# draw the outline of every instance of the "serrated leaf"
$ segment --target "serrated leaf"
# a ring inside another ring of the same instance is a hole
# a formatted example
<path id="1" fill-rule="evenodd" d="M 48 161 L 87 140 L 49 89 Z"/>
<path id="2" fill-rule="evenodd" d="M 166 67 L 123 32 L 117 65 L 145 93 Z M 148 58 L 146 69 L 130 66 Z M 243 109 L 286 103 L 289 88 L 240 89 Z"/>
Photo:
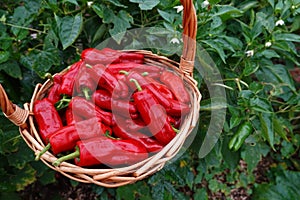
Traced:
<path id="1" fill-rule="evenodd" d="M 67 16 L 62 18 L 56 17 L 58 29 L 58 34 L 64 50 L 74 43 L 75 39 L 76 40 L 80 33 L 82 29 L 83 23 L 83 19 L 81 14 L 78 14 L 74 16 Z"/>
<path id="2" fill-rule="evenodd" d="M 133 3 L 138 3 L 141 10 L 150 10 L 154 8 L 154 7 L 160 3 L 160 1 L 158 0 L 128 0 Z"/>
<path id="3" fill-rule="evenodd" d="M 264 113 L 260 113 L 259 116 L 260 121 L 261 125 L 261 131 L 263 136 L 268 142 L 272 148 L 274 150 L 275 150 L 274 145 L 274 127 L 273 123 L 274 115 L 272 114 Z"/>

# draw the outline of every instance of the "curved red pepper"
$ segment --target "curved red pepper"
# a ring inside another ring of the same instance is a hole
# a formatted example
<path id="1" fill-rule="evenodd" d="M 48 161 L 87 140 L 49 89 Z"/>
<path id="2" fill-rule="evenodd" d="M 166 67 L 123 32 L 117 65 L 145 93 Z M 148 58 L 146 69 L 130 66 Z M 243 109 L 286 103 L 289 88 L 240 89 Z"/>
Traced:
<path id="1" fill-rule="evenodd" d="M 103 109 L 109 110 L 114 112 L 114 114 L 119 114 L 128 117 L 136 118 L 138 117 L 137 110 L 133 103 L 132 102 L 128 102 L 125 100 L 118 99 L 118 100 L 112 98 L 111 94 L 107 91 L 102 89 L 100 90 L 98 90 L 93 93 L 92 98 L 96 105 Z"/>
<path id="2" fill-rule="evenodd" d="M 52 104 L 54 104 L 61 99 L 61 95 L 59 91 L 59 90 L 61 86 L 62 79 L 62 75 L 58 74 L 56 74 L 55 76 L 54 74 L 53 81 L 53 85 L 50 90 L 47 97 Z"/>
<path id="3" fill-rule="evenodd" d="M 106 89 L 107 90 L 117 98 L 120 97 L 127 97 L 128 95 L 128 89 L 127 85 L 122 83 L 122 81 L 118 81 L 106 68 L 105 66 L 101 64 L 98 64 L 93 66 L 94 75 L 93 79 L 98 82 L 98 85 L 102 88 Z"/>
<path id="4" fill-rule="evenodd" d="M 93 48 L 89 48 L 84 50 L 83 50 L 81 54 L 81 59 L 88 63 L 93 65 L 98 64 L 108 64 L 113 63 L 128 62 L 143 63 L 144 61 L 144 55 L 142 54 L 126 52 L 123 52 L 115 50 L 109 48 L 105 48 L 101 50 Z"/>
<path id="5" fill-rule="evenodd" d="M 34 104 L 33 109 L 34 117 L 38 126 L 39 131 L 39 135 L 40 135 L 44 143 L 48 144 L 48 138 L 55 132 L 63 127 L 63 125 L 60 117 L 59 114 L 52 103 L 47 98 L 43 98 L 45 99 L 35 101 Z"/>
<path id="6" fill-rule="evenodd" d="M 76 145 L 76 142 L 80 140 L 85 140 L 85 139 L 101 137 L 101 136 L 105 137 L 104 133 L 105 134 L 109 133 L 111 135 L 112 131 L 110 127 L 100 122 L 96 118 L 92 118 L 90 119 L 78 122 L 72 125 L 66 126 L 62 128 L 53 134 L 49 137 L 49 142 L 51 146 L 52 151 L 55 155 L 59 153 L 72 150 Z"/>
<path id="7" fill-rule="evenodd" d="M 116 125 L 114 124 L 119 124 L 122 128 L 128 131 L 134 131 L 132 132 L 139 131 L 143 132 L 143 129 L 146 129 L 146 125 L 142 119 L 140 118 L 132 119 L 128 118 L 124 118 L 123 116 L 118 115 L 114 115 L 113 118 L 113 124 L 112 126 Z"/>
<path id="8" fill-rule="evenodd" d="M 119 126 L 119 124 L 116 124 L 112 129 L 114 133 L 114 135 L 120 138 L 125 139 L 130 139 L 135 140 L 139 142 L 146 148 L 149 153 L 160 151 L 163 147 L 157 140 L 153 139 L 146 135 L 140 132 L 134 132 L 125 130 L 122 126 Z"/>
<path id="9" fill-rule="evenodd" d="M 107 65 L 107 70 L 108 70 L 113 74 L 119 74 L 120 71 L 125 71 L 129 72 L 134 70 L 135 71 L 140 73 L 147 72 L 150 77 L 155 74 L 155 77 L 160 75 L 162 68 L 157 67 L 157 66 L 142 64 L 140 64 L 132 62 L 127 62 L 129 63 L 115 63 Z"/>
<path id="10" fill-rule="evenodd" d="M 72 96 L 73 94 L 74 88 L 75 78 L 79 71 L 79 70 L 84 63 L 83 61 L 79 61 L 75 63 L 74 63 L 67 72 L 63 75 L 60 90 L 59 88 L 59 93 L 62 94 L 69 95 L 67 96 Z"/>
<path id="11" fill-rule="evenodd" d="M 179 101 L 183 103 L 188 103 L 190 102 L 190 98 L 189 94 L 186 89 L 184 85 L 183 80 L 177 75 L 172 72 L 166 70 L 164 71 L 163 71 L 160 77 L 161 82 L 165 84 L 173 93 L 178 100 Z"/>
<path id="12" fill-rule="evenodd" d="M 146 151 L 145 147 L 138 142 L 134 140 L 118 140 L 107 138 L 95 138 L 94 140 L 90 140 L 82 141 L 77 142 L 77 145 L 80 150 L 80 155 L 79 159 L 75 159 L 75 164 L 79 166 L 89 166 L 101 164 L 104 164 L 108 166 L 125 166 L 134 164 L 147 158 L 148 156 L 147 149 Z"/>
<path id="13" fill-rule="evenodd" d="M 69 104 L 69 108 L 71 108 L 75 116 L 78 116 L 82 118 L 87 119 L 95 117 L 99 118 L 103 123 L 108 125 L 111 126 L 112 124 L 112 113 L 105 111 L 101 109 L 97 106 L 91 102 L 81 97 L 77 96 L 72 98 Z"/>
<path id="14" fill-rule="evenodd" d="M 78 73 L 76 77 L 74 77 L 75 79 L 75 88 L 77 93 L 81 94 L 83 93 L 86 99 L 90 99 L 90 97 L 91 93 L 95 91 L 97 87 L 98 83 L 93 80 L 93 75 L 94 71 L 92 70 L 90 66 L 86 65 L 82 65 L 80 68 Z"/>
<path id="15" fill-rule="evenodd" d="M 176 133 L 173 128 L 167 120 L 167 115 L 164 109 L 155 98 L 151 92 L 146 88 L 146 89 L 139 88 L 138 83 L 138 82 L 133 79 L 130 80 L 134 82 L 135 82 L 138 88 L 138 91 L 137 91 L 132 95 L 135 103 L 140 114 L 143 120 L 146 124 L 153 135 L 161 144 L 165 145 L 169 143 L 176 135 Z"/>

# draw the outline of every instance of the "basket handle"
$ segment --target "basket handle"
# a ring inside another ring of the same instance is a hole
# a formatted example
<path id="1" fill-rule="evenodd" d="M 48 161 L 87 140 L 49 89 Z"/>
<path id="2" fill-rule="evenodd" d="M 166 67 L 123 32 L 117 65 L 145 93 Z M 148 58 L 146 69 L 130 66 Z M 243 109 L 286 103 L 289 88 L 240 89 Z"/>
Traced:
<path id="1" fill-rule="evenodd" d="M 2 110 L 2 111 L 7 118 L 16 125 L 22 128 L 26 128 L 26 121 L 29 115 L 29 111 L 27 110 L 22 109 L 18 106 L 14 104 L 9 100 L 5 91 L 1 84 L 0 85 L 0 106 Z"/>
<path id="2" fill-rule="evenodd" d="M 192 77 L 193 75 L 194 64 L 196 49 L 196 45 L 197 23 L 197 17 L 193 2 L 193 0 L 180 0 L 180 1 L 183 6 L 183 36 L 183 48 L 182 55 L 180 61 L 180 67 L 179 65 L 180 70 L 189 75 Z"/>

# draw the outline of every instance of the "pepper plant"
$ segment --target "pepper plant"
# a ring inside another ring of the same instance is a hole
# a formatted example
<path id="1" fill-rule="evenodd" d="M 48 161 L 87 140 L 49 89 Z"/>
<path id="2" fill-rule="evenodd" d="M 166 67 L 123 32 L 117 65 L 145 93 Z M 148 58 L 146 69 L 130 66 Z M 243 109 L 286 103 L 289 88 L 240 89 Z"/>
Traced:
<path id="1" fill-rule="evenodd" d="M 299 115 L 300 111 L 299 76 L 295 72 L 299 71 L 300 27 L 300 0 L 226 1 L 213 0 L 209 1 L 198 0 L 194 2 L 197 12 L 198 23 L 197 42 L 208 53 L 221 75 L 221 79 L 210 82 L 210 76 L 195 72 L 195 79 L 199 81 L 199 87 L 203 96 L 198 131 L 193 143 L 179 158 L 152 176 L 134 184 L 114 189 L 110 189 L 88 185 L 98 199 L 134 199 L 138 198 L 155 199 L 211 199 L 215 198 L 234 199 L 241 197 L 260 199 L 272 198 L 277 199 L 292 199 L 299 196 L 297 186 L 300 179 L 300 155 L 299 151 L 300 141 Z M 11 100 L 20 105 L 29 101 L 36 84 L 44 81 L 48 73 L 53 74 L 60 71 L 77 60 L 82 49 L 96 46 L 110 37 L 119 46 L 127 35 L 125 31 L 136 28 L 154 27 L 157 35 L 165 34 L 168 41 L 165 49 L 150 49 L 155 52 L 179 60 L 175 53 L 181 43 L 181 9 L 179 0 L 174 1 L 164 0 L 110 0 L 98 1 L 76 0 L 19 0 L 15 1 L 3 0 L 0 7 L 0 82 L 6 90 Z M 40 162 L 34 161 L 34 156 L 19 134 L 17 128 L 1 115 L 0 132 L 0 184 L 1 198 L 21 197 L 26 190 L 33 191 L 37 185 L 48 187 L 59 183 L 58 175 Z M 212 150 L 203 158 L 198 157 L 199 147 L 207 132 L 211 119 L 211 113 L 221 108 L 226 109 L 225 121 L 222 125 L 220 137 Z M 217 89 L 223 89 L 226 93 L 226 103 L 215 105 L 207 86 L 208 81 Z M 157 43 L 156 37 L 146 37 L 146 42 L 154 47 Z M 75 190 L 83 185 L 69 180 L 69 186 Z M 128 46 L 135 47 L 140 46 L 136 40 L 127 41 Z M 209 67 L 211 63 L 206 63 L 205 70 L 213 74 Z M 196 60 L 203 60 L 201 54 L 197 54 Z M 265 172 L 260 171 L 261 166 L 265 166 Z M 53 198 L 64 192 L 60 191 Z M 35 194 L 37 199 L 43 197 Z"/>

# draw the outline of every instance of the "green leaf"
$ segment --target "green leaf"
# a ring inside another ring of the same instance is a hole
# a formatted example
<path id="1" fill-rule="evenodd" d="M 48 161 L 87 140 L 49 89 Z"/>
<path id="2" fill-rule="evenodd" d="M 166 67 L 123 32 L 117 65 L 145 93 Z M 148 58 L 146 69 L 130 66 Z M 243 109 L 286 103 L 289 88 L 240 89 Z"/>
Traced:
<path id="1" fill-rule="evenodd" d="M 300 185 L 300 172 L 288 171 L 284 171 L 278 176 L 276 176 L 276 180 L 275 184 L 269 183 L 271 184 L 261 184 L 257 186 L 254 190 L 252 198 L 258 200 L 268 200 L 272 199 L 281 200 L 294 199 L 298 199 L 300 195 L 300 191 L 298 186 Z"/>
<path id="2" fill-rule="evenodd" d="M 59 53 L 57 48 L 51 47 L 53 48 L 49 48 L 42 50 L 35 50 L 26 55 L 21 56 L 20 62 L 26 67 L 29 69 L 33 70 L 41 77 L 43 77 L 45 73 L 49 71 L 50 70 L 52 66 L 59 66 L 60 64 L 60 58 Z"/>
<path id="3" fill-rule="evenodd" d="M 243 75 L 245 76 L 249 76 L 254 73 L 259 69 L 259 65 L 258 63 L 251 60 L 246 60 L 245 63 L 245 68 L 243 70 Z"/>
<path id="4" fill-rule="evenodd" d="M 259 146 L 257 145 L 252 146 L 248 145 L 244 145 L 244 147 L 241 153 L 241 156 L 243 160 L 247 163 L 247 170 L 249 173 L 253 173 L 252 172 L 255 168 L 259 162 L 261 160 L 262 156 L 260 152 Z"/>
<path id="5" fill-rule="evenodd" d="M 19 147 L 17 151 L 10 154 L 11 155 L 7 157 L 10 167 L 11 166 L 15 167 L 16 169 L 20 169 L 24 168 L 27 163 L 34 160 L 34 154 L 33 152 L 26 144 L 21 138 L 18 139 L 22 140 L 19 143 Z"/>
<path id="6" fill-rule="evenodd" d="M 109 2 L 118 7 L 126 8 L 129 6 L 124 5 L 121 3 L 119 2 L 121 1 L 115 0 L 105 0 L 105 1 Z"/>
<path id="7" fill-rule="evenodd" d="M 272 113 L 273 111 L 273 109 L 271 103 L 266 99 L 264 99 L 259 97 L 255 97 L 250 99 L 250 105 L 251 109 L 252 109 L 258 112 L 267 113 Z"/>
<path id="8" fill-rule="evenodd" d="M 206 44 L 213 49 L 213 51 L 217 52 L 220 57 L 225 64 L 226 62 L 226 57 L 227 57 L 223 49 L 223 46 L 217 42 L 213 40 L 203 40 L 202 42 Z"/>
<path id="9" fill-rule="evenodd" d="M 80 33 L 82 29 L 83 23 L 83 19 L 81 14 L 80 13 L 74 16 L 67 16 L 62 18 L 56 17 L 56 20 L 58 28 L 58 34 L 64 50 L 74 43 L 75 39 L 76 40 Z"/>
<path id="10" fill-rule="evenodd" d="M 105 9 L 103 5 L 92 4 L 92 8 L 97 15 L 102 19 L 104 18 L 104 11 Z"/>
<path id="11" fill-rule="evenodd" d="M 0 51 L 0 64 L 5 62 L 8 61 L 10 54 L 8 51 Z"/>
<path id="12" fill-rule="evenodd" d="M 154 8 L 154 7 L 160 3 L 160 1 L 158 0 L 128 0 L 133 3 L 138 3 L 141 10 L 150 10 Z"/>
<path id="13" fill-rule="evenodd" d="M 275 5 L 274 0 L 268 0 L 269 4 L 274 8 Z"/>
<path id="14" fill-rule="evenodd" d="M 28 164 L 22 169 L 20 170 L 14 170 L 15 172 L 15 176 L 12 177 L 10 181 L 12 183 L 10 184 L 16 185 L 16 191 L 20 191 L 24 189 L 27 186 L 36 181 L 36 177 L 35 176 L 36 171 Z"/>
<path id="15" fill-rule="evenodd" d="M 260 121 L 261 125 L 261 131 L 263 136 L 268 142 L 269 143 L 273 150 L 275 150 L 274 145 L 274 124 L 273 126 L 274 115 L 272 114 L 264 113 L 260 113 L 259 116 Z"/>
<path id="16" fill-rule="evenodd" d="M 63 3 L 67 3 L 66 2 L 73 4 L 77 6 L 79 6 L 78 2 L 76 1 L 78 0 L 63 0 Z"/>
<path id="17" fill-rule="evenodd" d="M 280 58 L 280 57 L 279 53 L 278 55 L 276 51 L 268 49 L 267 49 L 265 50 L 264 50 L 261 54 L 268 59 L 275 58 Z"/>
<path id="18" fill-rule="evenodd" d="M 274 126 L 274 131 L 282 138 L 287 141 L 289 141 L 287 137 L 287 132 L 285 130 L 285 126 L 286 128 L 284 120 L 281 118 L 274 117 L 274 122 L 273 120 Z"/>
<path id="19" fill-rule="evenodd" d="M 208 200 L 208 195 L 205 189 L 206 188 L 200 188 L 202 189 L 197 189 L 195 192 L 194 197 L 193 195 L 193 199 L 198 200 Z"/>
<path id="20" fill-rule="evenodd" d="M 212 16 L 219 16 L 221 17 L 223 21 L 225 21 L 229 19 L 238 17 L 242 16 L 243 13 L 244 12 L 232 6 L 228 5 L 217 5 L 215 6 L 217 10 L 217 12 Z"/>
<path id="21" fill-rule="evenodd" d="M 14 60 L 8 60 L 7 62 L 0 64 L 0 70 L 4 70 L 9 76 L 20 79 L 22 78 L 22 74 L 21 69 L 18 63 Z"/>
<path id="22" fill-rule="evenodd" d="M 300 43 L 300 35 L 295 34 L 291 33 L 278 33 L 274 34 L 274 39 L 277 41 L 287 41 L 296 42 Z"/>
<path id="23" fill-rule="evenodd" d="M 159 9 L 158 8 L 158 12 L 163 19 L 170 23 L 173 23 L 175 18 L 175 15 L 165 11 L 163 11 Z"/>
<path id="24" fill-rule="evenodd" d="M 289 31 L 294 32 L 300 29 L 300 15 L 299 15 L 295 16 L 295 17 L 292 24 L 291 29 L 291 30 Z"/>

